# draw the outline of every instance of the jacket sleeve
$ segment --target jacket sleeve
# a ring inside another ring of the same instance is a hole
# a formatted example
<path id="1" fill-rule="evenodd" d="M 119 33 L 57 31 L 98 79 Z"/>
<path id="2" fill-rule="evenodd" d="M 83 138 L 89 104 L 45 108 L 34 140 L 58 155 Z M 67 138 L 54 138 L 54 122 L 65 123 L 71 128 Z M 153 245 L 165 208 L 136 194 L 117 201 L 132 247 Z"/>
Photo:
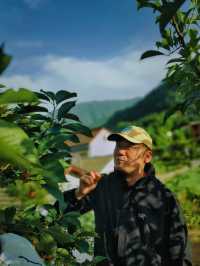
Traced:
<path id="1" fill-rule="evenodd" d="M 182 211 L 177 201 L 172 196 L 171 203 L 171 213 L 169 223 L 169 249 L 170 265 L 173 266 L 191 266 L 192 264 L 190 243 L 188 239 L 188 235 L 187 228 L 184 217 L 183 216 Z"/>
<path id="2" fill-rule="evenodd" d="M 95 195 L 95 191 L 93 191 L 81 199 L 79 200 L 78 201 L 75 195 L 75 189 L 73 189 L 73 190 L 65 192 L 64 193 L 64 200 L 67 204 L 67 206 L 65 210 L 65 212 L 74 211 L 78 211 L 82 214 L 87 212 L 93 209 L 94 199 Z"/>
<path id="3" fill-rule="evenodd" d="M 93 191 L 80 200 L 77 200 L 76 196 L 75 195 L 75 189 L 67 191 L 66 190 L 63 194 L 64 196 L 64 200 L 66 204 L 66 209 L 65 207 L 64 213 L 70 212 L 73 211 L 78 211 L 82 214 L 87 212 L 93 209 L 95 198 L 95 191 Z M 54 205 L 57 211 L 58 213 L 59 211 L 59 203 L 57 200 Z"/>

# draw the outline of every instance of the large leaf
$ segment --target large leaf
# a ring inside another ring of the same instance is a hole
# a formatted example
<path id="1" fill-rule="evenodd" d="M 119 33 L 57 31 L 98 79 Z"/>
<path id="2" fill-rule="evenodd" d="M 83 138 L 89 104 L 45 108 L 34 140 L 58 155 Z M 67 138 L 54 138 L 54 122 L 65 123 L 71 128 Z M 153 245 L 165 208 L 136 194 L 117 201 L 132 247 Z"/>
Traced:
<path id="1" fill-rule="evenodd" d="M 63 90 L 61 90 L 57 92 L 56 95 L 56 103 L 58 104 L 63 101 L 74 97 L 77 97 L 77 93 L 73 93 Z"/>
<path id="2" fill-rule="evenodd" d="M 170 21 L 175 15 L 178 10 L 181 6 L 186 0 L 176 0 L 172 2 L 169 2 L 165 1 L 164 5 L 163 3 L 161 14 L 158 21 L 159 21 L 159 24 L 161 35 L 167 25 Z"/>
<path id="3" fill-rule="evenodd" d="M 53 225 L 55 226 L 52 226 L 48 228 L 48 232 L 53 236 L 56 241 L 57 242 L 63 246 L 67 243 L 68 243 L 67 236 L 68 238 L 68 234 L 64 229 L 64 228 L 58 225 Z"/>
<path id="4" fill-rule="evenodd" d="M 11 56 L 4 53 L 4 45 L 2 44 L 0 48 L 0 74 L 7 68 L 10 63 L 12 58 Z"/>
<path id="5" fill-rule="evenodd" d="M 47 121 L 51 121 L 51 118 L 47 116 L 42 115 L 37 113 L 37 114 L 30 115 L 32 116 L 30 117 L 34 120 L 40 120 L 38 121 L 42 120 Z"/>
<path id="6" fill-rule="evenodd" d="M 61 105 L 61 106 L 58 111 L 58 120 L 60 120 L 60 119 L 65 117 L 65 116 L 71 108 L 75 106 L 76 101 L 70 101 L 68 102 L 67 102 Z"/>
<path id="7" fill-rule="evenodd" d="M 80 221 L 78 218 L 80 217 L 80 213 L 75 211 L 71 211 L 73 212 L 69 212 L 65 214 L 64 215 L 60 221 L 61 224 L 64 225 L 73 225 L 79 227 L 81 226 Z"/>
<path id="8" fill-rule="evenodd" d="M 67 204 L 65 203 L 63 194 L 60 190 L 57 183 L 53 182 L 49 180 L 46 181 L 48 182 L 44 185 L 43 186 L 57 201 L 58 199 L 60 211 L 61 209 L 62 211 L 66 208 Z"/>
<path id="9" fill-rule="evenodd" d="M 68 123 L 70 124 L 65 124 L 63 127 L 69 130 L 79 133 L 81 133 L 90 137 L 92 137 L 92 135 L 91 130 L 87 127 L 79 123 Z"/>
<path id="10" fill-rule="evenodd" d="M 137 8 L 138 10 L 142 8 L 147 7 L 154 9 L 154 12 L 155 10 L 160 11 L 160 7 L 159 3 L 155 3 L 143 0 L 137 0 Z"/>
<path id="11" fill-rule="evenodd" d="M 67 152 L 58 152 L 54 153 L 50 153 L 45 155 L 41 158 L 41 164 L 42 162 L 42 161 L 51 160 L 51 161 L 56 160 L 63 159 L 67 157 L 67 158 L 71 157 L 71 154 Z"/>
<path id="12" fill-rule="evenodd" d="M 53 181 L 56 182 L 62 182 L 66 181 L 64 174 L 64 170 L 61 163 L 60 164 L 59 160 L 54 160 L 48 159 L 50 160 L 43 161 L 43 167 L 47 174 L 48 179 Z"/>
<path id="13" fill-rule="evenodd" d="M 55 99 L 55 93 L 51 91 L 40 90 L 42 93 L 48 97 L 49 97 L 49 100 L 50 98 L 53 102 Z"/>
<path id="14" fill-rule="evenodd" d="M 177 63 L 183 63 L 184 61 L 184 59 L 182 58 L 172 58 L 174 59 L 170 59 L 167 63 L 167 64 L 171 64 L 174 63 L 172 64 Z"/>
<path id="15" fill-rule="evenodd" d="M 72 134 L 61 134 L 55 137 L 55 142 L 58 143 L 64 143 L 68 141 L 76 143 L 79 143 L 80 142 L 78 137 L 76 135 Z"/>
<path id="16" fill-rule="evenodd" d="M 79 246 L 79 252 L 82 253 L 88 253 L 89 251 L 89 243 L 85 240 L 82 239 L 78 242 Z"/>
<path id="17" fill-rule="evenodd" d="M 18 114 L 35 113 L 33 112 L 48 112 L 48 109 L 42 106 L 34 105 L 25 105 L 27 106 L 21 105 L 17 111 Z"/>
<path id="18" fill-rule="evenodd" d="M 16 208 L 14 207 L 9 207 L 5 209 L 5 214 L 6 222 L 8 223 L 12 223 L 12 221 L 16 213 Z"/>
<path id="19" fill-rule="evenodd" d="M 164 55 L 162 52 L 154 50 L 149 50 L 145 52 L 144 52 L 140 58 L 140 60 L 144 60 L 143 59 L 151 57 L 160 55 Z"/>
<path id="20" fill-rule="evenodd" d="M 35 93 L 39 99 L 43 100 L 50 101 L 49 97 L 48 97 L 42 92 L 35 92 Z"/>
<path id="21" fill-rule="evenodd" d="M 28 103 L 37 102 L 38 100 L 37 96 L 31 91 L 27 89 L 21 88 L 17 91 L 13 89 L 9 89 L 4 92 L 0 93 L 0 104 L 4 104 L 21 103 Z"/>
<path id="22" fill-rule="evenodd" d="M 30 170 L 37 167 L 40 167 L 37 155 L 37 152 L 32 141 L 31 140 L 23 130 L 13 123 L 11 123 L 4 121 L 0 119 L 0 160 L 14 165 L 21 168 Z"/>
<path id="23" fill-rule="evenodd" d="M 80 120 L 78 116 L 74 114 L 70 113 L 67 113 L 64 117 L 64 118 L 77 121 L 80 122 Z"/>
<path id="24" fill-rule="evenodd" d="M 67 134 L 58 134 L 52 135 L 50 139 L 48 140 L 47 141 L 45 145 L 47 144 L 47 145 L 52 148 L 63 149 L 61 150 L 66 149 L 66 151 L 69 151 L 70 150 L 68 146 L 67 147 L 67 142 L 66 142 L 67 140 L 78 143 L 79 141 L 78 137 L 77 137 L 74 135 L 67 133 L 69 134 L 65 133 Z"/>

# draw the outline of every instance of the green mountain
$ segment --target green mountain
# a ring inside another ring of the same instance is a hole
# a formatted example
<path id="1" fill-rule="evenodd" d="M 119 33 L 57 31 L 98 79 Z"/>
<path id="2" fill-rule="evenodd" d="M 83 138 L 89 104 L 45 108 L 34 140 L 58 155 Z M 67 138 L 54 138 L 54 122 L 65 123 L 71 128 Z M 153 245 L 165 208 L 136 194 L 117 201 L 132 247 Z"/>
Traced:
<path id="1" fill-rule="evenodd" d="M 94 128 L 99 127 L 105 124 L 117 111 L 121 111 L 127 108 L 135 105 L 141 98 L 137 97 L 138 98 L 123 100 L 116 100 L 96 101 L 80 103 L 79 103 L 73 108 L 72 112 L 77 115 L 84 124 L 85 125 L 91 128 Z"/>
<path id="2" fill-rule="evenodd" d="M 135 105 L 121 111 L 117 111 L 107 122 L 105 125 L 106 127 L 114 129 L 120 122 L 127 122 L 137 120 L 147 115 L 163 111 L 170 107 L 174 100 L 173 88 L 164 83 L 163 83 L 154 89 L 149 93 L 141 100 L 135 104 Z"/>

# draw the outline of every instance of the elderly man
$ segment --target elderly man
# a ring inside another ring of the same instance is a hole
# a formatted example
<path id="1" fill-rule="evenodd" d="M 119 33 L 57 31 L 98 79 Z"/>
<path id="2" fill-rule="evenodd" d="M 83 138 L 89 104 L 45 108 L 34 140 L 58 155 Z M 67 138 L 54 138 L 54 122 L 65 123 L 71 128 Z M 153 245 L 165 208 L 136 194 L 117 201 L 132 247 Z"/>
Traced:
<path id="1" fill-rule="evenodd" d="M 109 266 L 181 266 L 191 265 L 190 259 L 187 255 L 187 229 L 176 200 L 172 194 L 155 176 L 154 170 L 151 164 L 152 154 L 152 140 L 148 133 L 141 127 L 131 126 L 118 133 L 111 134 L 108 139 L 116 142 L 116 147 L 114 151 L 114 171 L 108 175 L 102 175 L 93 171 L 81 176 L 79 188 L 65 193 L 65 199 L 68 203 L 66 211 L 78 210 L 82 213 L 92 209 L 94 210 L 96 231 L 99 235 L 95 240 L 95 245 L 94 250 L 95 254 L 107 257 L 100 265 Z"/>

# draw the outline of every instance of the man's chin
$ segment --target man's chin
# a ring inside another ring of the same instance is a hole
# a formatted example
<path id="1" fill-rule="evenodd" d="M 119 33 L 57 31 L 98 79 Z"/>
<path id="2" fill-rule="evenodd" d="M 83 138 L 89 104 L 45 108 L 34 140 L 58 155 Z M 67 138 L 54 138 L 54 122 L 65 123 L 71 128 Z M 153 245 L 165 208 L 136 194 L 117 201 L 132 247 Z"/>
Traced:
<path id="1" fill-rule="evenodd" d="M 118 165 L 114 167 L 115 171 L 118 171 L 124 174 L 128 174 L 125 167 L 122 167 Z"/>

